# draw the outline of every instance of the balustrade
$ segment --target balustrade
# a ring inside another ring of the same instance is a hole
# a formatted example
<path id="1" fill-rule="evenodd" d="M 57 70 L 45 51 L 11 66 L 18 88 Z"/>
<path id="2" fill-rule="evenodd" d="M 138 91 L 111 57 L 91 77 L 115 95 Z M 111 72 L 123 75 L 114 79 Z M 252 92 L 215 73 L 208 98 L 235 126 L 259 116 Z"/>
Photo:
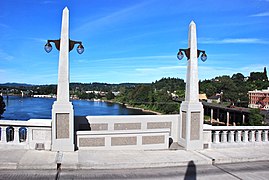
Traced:
<path id="1" fill-rule="evenodd" d="M 205 141 L 205 143 L 211 143 L 213 148 L 214 147 L 224 147 L 222 146 L 229 147 L 233 147 L 237 145 L 245 145 L 243 146 L 252 145 L 262 145 L 269 144 L 269 126 L 217 126 L 210 126 L 206 125 L 208 126 L 204 126 L 204 132 L 206 132 L 211 131 L 212 137 L 211 142 Z"/>
<path id="2" fill-rule="evenodd" d="M 1 126 L 0 128 L 1 132 L 0 137 L 0 143 L 15 143 L 20 144 L 18 143 L 26 142 L 28 138 L 27 135 L 27 128 L 23 127 L 9 126 Z"/>
<path id="3" fill-rule="evenodd" d="M 1 120 L 0 123 L 0 145 L 4 147 L 6 146 L 7 148 L 11 147 L 22 148 L 27 148 L 34 149 L 36 143 L 45 143 L 46 145 L 46 149 L 50 149 L 51 139 L 49 135 L 51 134 L 51 121 L 49 120 L 44 120 L 38 119 L 40 120 L 19 121 L 5 120 Z"/>

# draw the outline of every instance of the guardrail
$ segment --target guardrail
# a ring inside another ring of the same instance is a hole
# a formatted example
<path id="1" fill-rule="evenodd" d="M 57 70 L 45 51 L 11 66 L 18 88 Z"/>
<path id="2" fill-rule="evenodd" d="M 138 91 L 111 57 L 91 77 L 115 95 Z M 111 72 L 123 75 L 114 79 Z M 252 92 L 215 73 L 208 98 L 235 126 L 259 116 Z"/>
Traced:
<path id="1" fill-rule="evenodd" d="M 0 148 L 12 148 L 37 149 L 41 149 L 50 150 L 51 148 L 51 120 L 45 119 L 47 120 L 41 119 L 31 119 L 27 121 L 7 120 L 1 120 L 0 123 Z"/>
<path id="2" fill-rule="evenodd" d="M 254 146 L 269 145 L 268 139 L 269 127 L 269 126 L 218 126 L 204 125 L 203 133 L 204 135 L 204 144 L 205 148 L 221 148 L 230 147 L 249 146 Z"/>

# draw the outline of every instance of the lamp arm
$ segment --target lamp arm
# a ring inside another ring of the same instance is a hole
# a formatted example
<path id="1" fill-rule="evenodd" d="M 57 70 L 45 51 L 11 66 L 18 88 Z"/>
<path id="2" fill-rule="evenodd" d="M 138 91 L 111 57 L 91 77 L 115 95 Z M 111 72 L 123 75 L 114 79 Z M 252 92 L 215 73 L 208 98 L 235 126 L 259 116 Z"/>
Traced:
<path id="1" fill-rule="evenodd" d="M 69 39 L 69 52 L 73 49 L 75 44 L 80 44 L 81 46 L 82 42 L 80 41 L 74 41 Z M 61 39 L 57 39 L 59 40 L 47 40 L 48 44 L 49 43 L 53 42 L 55 45 L 56 49 L 60 51 L 60 43 Z"/>

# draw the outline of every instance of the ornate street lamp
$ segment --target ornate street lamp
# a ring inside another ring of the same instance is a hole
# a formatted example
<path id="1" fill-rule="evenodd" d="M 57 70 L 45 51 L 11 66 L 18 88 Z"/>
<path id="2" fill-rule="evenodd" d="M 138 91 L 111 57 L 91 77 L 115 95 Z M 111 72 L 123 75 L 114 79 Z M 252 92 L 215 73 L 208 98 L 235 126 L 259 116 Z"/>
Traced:
<path id="1" fill-rule="evenodd" d="M 57 39 L 59 40 L 48 40 L 47 43 L 46 43 L 44 48 L 47 53 L 51 52 L 52 48 L 51 42 L 53 42 L 54 43 L 57 50 L 60 50 L 60 43 L 61 39 Z M 69 52 L 73 49 L 75 44 L 80 44 L 77 47 L 77 51 L 80 55 L 81 54 L 84 52 L 84 48 L 82 44 L 82 42 L 78 41 L 74 41 L 69 39 Z"/>
<path id="2" fill-rule="evenodd" d="M 180 60 L 182 60 L 184 56 L 183 51 L 185 54 L 185 55 L 188 59 L 189 61 L 190 57 L 190 48 L 186 49 L 179 49 L 179 51 L 177 55 L 177 58 Z M 201 53 L 202 53 L 201 58 L 201 59 L 204 63 L 207 59 L 207 54 L 206 56 L 205 51 L 201 50 L 197 50 L 197 58 L 199 58 L 200 54 Z"/>

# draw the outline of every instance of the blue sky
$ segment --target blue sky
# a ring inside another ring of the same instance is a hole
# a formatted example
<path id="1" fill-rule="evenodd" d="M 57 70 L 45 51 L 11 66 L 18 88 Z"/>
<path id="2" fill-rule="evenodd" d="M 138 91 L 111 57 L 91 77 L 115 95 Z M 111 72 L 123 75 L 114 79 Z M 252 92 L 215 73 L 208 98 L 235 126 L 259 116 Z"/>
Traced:
<path id="1" fill-rule="evenodd" d="M 177 77 L 185 80 L 187 60 L 178 61 L 176 57 L 179 48 L 187 48 L 188 28 L 190 22 L 194 20 L 197 26 L 198 49 L 205 50 L 209 59 L 205 62 L 199 61 L 199 79 L 210 79 L 220 75 L 230 75 L 239 72 L 247 76 L 253 71 L 263 71 L 263 67 L 269 68 L 269 0 L 202 0 L 106 0 L 60 0 L 12 0 L 6 1 L 0 0 L 0 83 L 13 82 L 36 84 L 57 84 L 58 59 L 59 53 L 54 46 L 52 52 L 48 54 L 43 50 L 47 39 L 58 39 L 60 34 L 62 10 L 67 6 L 70 11 L 70 39 L 82 41 L 85 48 L 84 54 L 80 55 L 74 50 L 70 52 L 70 82 L 80 82 L 84 83 L 97 82 L 117 83 L 130 82 L 152 82 L 163 77 Z"/>

